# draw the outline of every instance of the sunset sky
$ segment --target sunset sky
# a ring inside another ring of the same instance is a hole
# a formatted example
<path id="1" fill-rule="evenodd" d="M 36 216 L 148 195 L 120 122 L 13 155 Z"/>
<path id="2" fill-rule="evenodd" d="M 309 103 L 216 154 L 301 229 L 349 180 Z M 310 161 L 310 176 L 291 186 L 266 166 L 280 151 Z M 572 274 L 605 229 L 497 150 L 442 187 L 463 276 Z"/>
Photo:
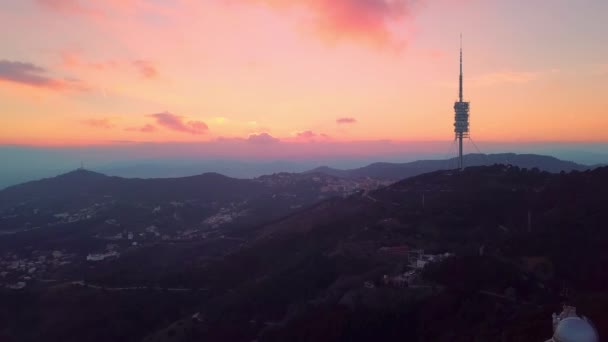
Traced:
<path id="1" fill-rule="evenodd" d="M 0 145 L 67 146 L 184 142 L 223 146 L 221 151 L 239 150 L 248 144 L 296 146 L 313 154 L 318 146 L 337 146 L 348 143 L 356 149 L 371 148 L 375 141 L 407 142 L 452 141 L 453 104 L 457 96 L 459 33 L 464 37 L 465 100 L 471 101 L 471 128 L 474 139 L 481 142 L 608 142 L 608 1 L 600 0 L 134 0 L 3 0 L 1 6 L 0 102 L 1 106 Z"/>

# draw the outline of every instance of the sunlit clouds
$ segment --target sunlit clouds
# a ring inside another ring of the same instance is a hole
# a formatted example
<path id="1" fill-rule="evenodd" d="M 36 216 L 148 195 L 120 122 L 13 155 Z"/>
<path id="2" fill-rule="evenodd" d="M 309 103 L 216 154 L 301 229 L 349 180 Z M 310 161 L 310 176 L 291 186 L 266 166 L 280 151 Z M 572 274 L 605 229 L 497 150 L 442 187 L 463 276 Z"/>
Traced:
<path id="1" fill-rule="evenodd" d="M 440 141 L 450 144 L 453 132 L 453 103 L 457 96 L 459 37 L 463 32 L 465 98 L 471 102 L 471 135 L 478 141 L 608 141 L 608 98 L 604 96 L 607 73 L 608 45 L 602 43 L 608 34 L 600 14 L 608 12 L 608 2 L 592 0 L 575 12 L 566 0 L 541 0 L 523 10 L 515 3 L 496 0 L 482 1 L 444 0 L 228 0 L 206 1 L 182 0 L 6 0 L 0 13 L 0 20 L 8 29 L 0 31 L 3 47 L 0 59 L 0 100 L 3 105 L 0 144 L 61 145 L 101 145 L 119 141 L 156 144 L 191 143 L 221 144 L 223 149 L 244 149 L 258 155 L 267 149 L 291 149 L 316 154 L 322 144 L 329 154 L 347 150 L 343 144 L 353 144 L 368 153 L 372 147 L 358 142 L 383 141 L 389 142 Z M 389 149 L 390 144 L 373 144 L 375 149 Z M 576 35 L 568 28 L 577 27 Z"/>
<path id="2" fill-rule="evenodd" d="M 250 135 L 247 140 L 248 142 L 256 144 L 271 144 L 280 142 L 280 140 L 272 136 L 268 133 L 264 132 L 260 133 L 255 133 Z"/>
<path id="3" fill-rule="evenodd" d="M 137 68 L 142 77 L 150 79 L 156 78 L 158 76 L 158 72 L 156 68 L 150 61 L 140 60 L 135 60 L 137 61 L 133 61 L 133 65 Z"/>
<path id="4" fill-rule="evenodd" d="M 341 124 L 353 124 L 357 123 L 357 120 L 355 118 L 349 117 L 342 117 L 337 119 L 336 118 L 336 123 Z"/>
<path id="5" fill-rule="evenodd" d="M 165 111 L 160 113 L 152 114 L 147 115 L 147 117 L 153 118 L 159 126 L 163 127 L 170 130 L 191 134 L 198 135 L 206 133 L 208 130 L 208 126 L 204 122 L 200 121 L 188 121 L 184 119 L 184 117 Z"/>
<path id="6" fill-rule="evenodd" d="M 48 70 L 40 66 L 27 62 L 0 60 L 0 81 L 9 82 L 33 87 L 44 88 L 52 90 L 86 90 L 87 88 L 80 80 L 66 77 L 62 78 L 58 77 L 54 77 L 49 74 Z"/>
<path id="7" fill-rule="evenodd" d="M 404 43 L 403 38 L 391 30 L 391 25 L 409 25 L 410 16 L 417 8 L 421 7 L 424 1 L 418 0 L 297 0 L 290 1 L 275 0 L 241 0 L 244 2 L 261 3 L 280 10 L 304 9 L 307 13 L 309 18 L 306 22 L 312 27 L 312 31 L 318 34 L 322 39 L 332 42 L 343 40 L 357 40 L 377 46 L 392 44 L 398 45 Z"/>

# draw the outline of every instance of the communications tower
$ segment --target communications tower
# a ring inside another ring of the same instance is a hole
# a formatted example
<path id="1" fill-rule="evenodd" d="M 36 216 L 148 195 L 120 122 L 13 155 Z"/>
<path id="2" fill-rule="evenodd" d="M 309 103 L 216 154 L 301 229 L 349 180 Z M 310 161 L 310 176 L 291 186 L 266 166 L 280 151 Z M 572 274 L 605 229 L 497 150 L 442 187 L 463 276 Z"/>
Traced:
<path id="1" fill-rule="evenodd" d="M 454 129 L 455 135 L 455 139 L 458 140 L 459 149 L 458 154 L 458 169 L 464 169 L 463 158 L 463 138 L 469 138 L 469 102 L 463 102 L 463 72 L 462 49 L 462 34 L 460 40 L 460 65 L 459 88 L 459 100 L 454 104 L 455 116 Z"/>

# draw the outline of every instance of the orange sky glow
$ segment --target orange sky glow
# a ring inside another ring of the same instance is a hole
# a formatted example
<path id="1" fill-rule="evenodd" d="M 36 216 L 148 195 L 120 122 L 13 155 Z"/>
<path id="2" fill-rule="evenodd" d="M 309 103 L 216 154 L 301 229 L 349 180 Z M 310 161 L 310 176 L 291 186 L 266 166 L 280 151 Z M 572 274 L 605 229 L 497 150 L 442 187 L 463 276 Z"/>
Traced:
<path id="1" fill-rule="evenodd" d="M 453 103 L 457 97 L 459 33 L 463 32 L 465 99 L 471 102 L 471 135 L 478 141 L 524 142 L 608 142 L 608 28 L 605 24 L 608 2 L 600 0 L 571 1 L 403 0 L 103 0 L 9 0 L 1 5 L 0 21 L 6 29 L 0 31 L 3 46 L 0 61 L 1 144 L 52 146 L 113 144 L 129 142 L 197 142 L 242 141 L 257 143 L 310 144 L 309 153 L 315 153 L 315 144 L 353 143 L 375 141 L 418 142 L 450 141 L 453 137 Z"/>

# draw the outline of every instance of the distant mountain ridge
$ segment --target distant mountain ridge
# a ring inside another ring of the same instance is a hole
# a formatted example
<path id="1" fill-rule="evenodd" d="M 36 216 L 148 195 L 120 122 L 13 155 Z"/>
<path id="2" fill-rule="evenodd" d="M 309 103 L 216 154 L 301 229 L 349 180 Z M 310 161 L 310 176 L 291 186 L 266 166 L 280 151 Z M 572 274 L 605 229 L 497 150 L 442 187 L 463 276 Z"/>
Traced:
<path id="1" fill-rule="evenodd" d="M 46 227 L 63 223 L 63 218 L 70 222 L 87 221 L 108 215 L 107 219 L 118 219 L 122 222 L 132 221 L 136 225 L 144 221 L 150 225 L 168 221 L 181 224 L 188 228 L 206 226 L 217 226 L 224 225 L 236 227 L 247 226 L 256 222 L 261 223 L 273 220 L 328 198 L 346 196 L 361 190 L 375 189 L 382 184 L 376 181 L 347 179 L 316 173 L 279 173 L 251 179 L 240 179 L 228 177 L 217 173 L 205 173 L 194 176 L 175 178 L 124 178 L 106 175 L 84 169 L 79 169 L 58 176 L 25 183 L 0 190 L 0 230 L 9 232 L 26 231 L 33 227 Z M 170 208 L 161 215 L 163 208 Z M 141 214 L 137 220 L 135 212 Z"/>
<path id="2" fill-rule="evenodd" d="M 322 166 L 306 172 L 309 173 L 321 173 L 337 177 L 348 178 L 373 178 L 396 181 L 426 173 L 444 169 L 456 169 L 457 161 L 456 157 L 445 160 L 421 160 L 404 163 L 375 163 L 359 168 L 344 170 Z M 543 171 L 553 172 L 552 173 L 576 171 L 582 171 L 595 168 L 595 166 L 582 165 L 574 162 L 561 160 L 557 158 L 549 156 L 530 154 L 500 153 L 502 154 L 469 154 L 464 156 L 464 160 L 465 166 L 478 166 L 500 164 L 508 164 L 522 168 L 537 168 Z"/>
<path id="3" fill-rule="evenodd" d="M 232 178 L 215 173 L 207 173 L 195 176 L 175 178 L 144 179 L 115 177 L 83 169 L 79 169 L 58 176 L 25 183 L 9 187 L 0 192 L 0 203 L 27 200 L 32 198 L 54 200 L 69 198 L 87 197 L 100 198 L 106 196 L 135 200 L 147 200 L 155 198 L 186 198 L 190 197 L 214 199 L 223 199 L 227 197 L 239 197 L 261 191 L 263 187 L 261 184 L 246 180 Z"/>

